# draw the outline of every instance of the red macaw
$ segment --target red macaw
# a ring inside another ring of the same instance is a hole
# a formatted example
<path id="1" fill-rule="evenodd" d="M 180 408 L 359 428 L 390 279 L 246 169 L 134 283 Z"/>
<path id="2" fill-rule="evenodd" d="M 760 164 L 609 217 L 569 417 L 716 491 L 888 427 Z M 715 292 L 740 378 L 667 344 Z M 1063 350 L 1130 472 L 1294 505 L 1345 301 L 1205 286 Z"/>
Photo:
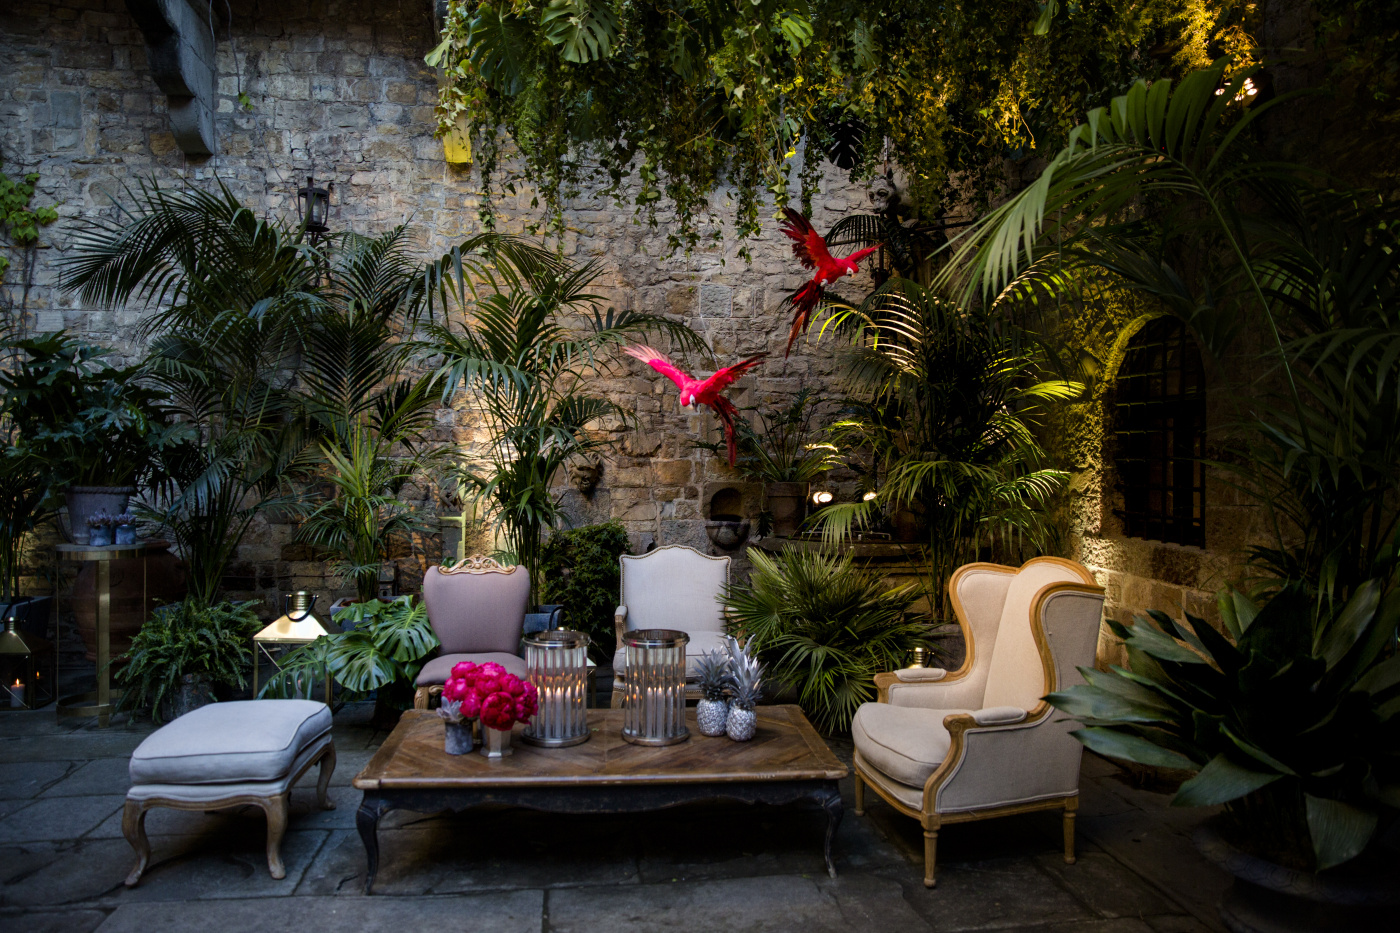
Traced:
<path id="1" fill-rule="evenodd" d="M 646 345 L 624 347 L 624 353 L 645 363 L 674 382 L 679 388 L 681 405 L 693 408 L 701 403 L 714 409 L 724 426 L 730 467 L 735 466 L 737 455 L 737 442 L 734 419 L 738 409 L 720 393 L 746 372 L 763 361 L 767 353 L 760 353 L 732 366 L 720 369 L 705 380 L 697 380 L 674 365 L 666 355 Z"/>
<path id="2" fill-rule="evenodd" d="M 813 278 L 784 301 L 796 310 L 785 354 L 786 358 L 796 337 L 807 330 L 812 312 L 822 300 L 825 286 L 845 276 L 857 274 L 859 262 L 880 248 L 878 245 L 856 251 L 843 258 L 836 258 L 831 255 L 823 238 L 815 230 L 806 216 L 791 207 L 784 207 L 786 219 L 781 226 L 781 231 L 793 241 L 793 253 L 805 268 L 815 270 Z"/>

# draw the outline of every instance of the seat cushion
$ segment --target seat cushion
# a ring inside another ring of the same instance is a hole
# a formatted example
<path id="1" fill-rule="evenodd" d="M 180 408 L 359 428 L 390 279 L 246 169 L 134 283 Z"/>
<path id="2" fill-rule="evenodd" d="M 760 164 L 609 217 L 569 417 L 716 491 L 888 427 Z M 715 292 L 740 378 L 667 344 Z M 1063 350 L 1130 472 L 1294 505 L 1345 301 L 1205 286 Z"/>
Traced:
<path id="1" fill-rule="evenodd" d="M 523 679 L 527 677 L 527 667 L 524 660 L 517 655 L 500 652 L 486 652 L 466 654 L 445 654 L 431 660 L 422 668 L 416 682 L 417 687 L 445 684 L 452 668 L 458 663 L 469 662 L 480 664 L 491 662 L 498 664 L 511 674 Z"/>
<path id="2" fill-rule="evenodd" d="M 686 644 L 687 677 L 695 677 L 695 666 L 700 656 L 715 649 L 726 650 L 725 636 L 723 632 L 703 630 L 688 633 L 691 640 Z M 615 674 L 625 674 L 626 662 L 626 651 L 624 647 L 615 652 L 613 664 Z"/>
<path id="3" fill-rule="evenodd" d="M 921 787 L 946 756 L 952 740 L 942 721 L 950 714 L 971 712 L 963 709 L 947 709 L 939 710 L 892 706 L 884 703 L 865 703 L 858 710 L 852 722 L 852 734 L 855 747 L 870 765 L 902 784 Z"/>
<path id="4" fill-rule="evenodd" d="M 302 749 L 331 731 L 332 715 L 325 703 L 306 700 L 258 700 L 215 703 L 193 711 L 156 730 L 137 747 L 130 760 L 129 773 L 132 784 L 213 784 L 276 781 L 288 774 Z"/>
<path id="5" fill-rule="evenodd" d="M 128 789 L 127 799 L 136 801 L 157 800 L 216 805 L 220 801 L 245 797 L 276 797 L 291 790 L 300 771 L 322 757 L 327 746 L 333 746 L 332 734 L 327 733 L 305 747 L 295 760 L 288 773 L 272 781 L 236 782 L 212 784 L 171 784 L 157 783 L 137 784 Z"/>

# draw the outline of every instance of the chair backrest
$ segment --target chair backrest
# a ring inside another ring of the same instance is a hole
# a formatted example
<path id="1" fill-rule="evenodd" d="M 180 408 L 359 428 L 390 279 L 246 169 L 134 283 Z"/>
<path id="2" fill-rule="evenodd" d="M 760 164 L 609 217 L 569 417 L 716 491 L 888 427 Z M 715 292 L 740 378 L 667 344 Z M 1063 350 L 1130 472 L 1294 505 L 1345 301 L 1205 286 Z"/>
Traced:
<path id="1" fill-rule="evenodd" d="M 441 642 L 443 654 L 462 654 L 496 652 L 518 653 L 529 596 L 530 582 L 528 571 L 522 566 L 503 569 L 493 561 L 467 560 L 447 570 L 437 567 L 429 568 L 424 578 L 423 595 L 430 625 Z"/>
<path id="2" fill-rule="evenodd" d="M 982 707 L 1013 706 L 1028 710 L 1034 708 L 1047 691 L 1044 668 L 1040 652 L 1032 630 L 1031 613 L 1037 592 L 1051 583 L 1076 583 L 1094 585 L 1093 576 L 1082 565 L 1060 558 L 1035 558 L 1022 566 L 1008 587 L 991 655 Z M 1088 660 L 1076 663 L 1092 663 L 1092 648 Z M 1098 623 L 1096 619 L 1093 628 L 1096 638 Z"/>
<path id="3" fill-rule="evenodd" d="M 621 560 L 621 602 L 627 609 L 626 629 L 665 628 L 691 633 L 702 631 L 723 631 L 724 619 L 719 599 L 728 580 L 730 557 L 710 557 L 688 546 L 667 545 L 642 555 L 622 555 Z"/>

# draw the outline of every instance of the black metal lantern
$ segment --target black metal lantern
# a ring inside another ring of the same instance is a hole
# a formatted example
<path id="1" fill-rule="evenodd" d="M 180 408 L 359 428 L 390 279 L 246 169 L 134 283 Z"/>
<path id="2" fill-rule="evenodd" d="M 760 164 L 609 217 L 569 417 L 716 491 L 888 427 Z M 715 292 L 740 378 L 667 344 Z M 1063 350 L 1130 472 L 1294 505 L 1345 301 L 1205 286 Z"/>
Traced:
<path id="1" fill-rule="evenodd" d="M 328 231 L 329 196 L 334 187 L 332 183 L 323 188 L 315 185 L 313 176 L 308 176 L 307 185 L 298 189 L 297 194 L 301 222 L 305 230 L 315 239 Z"/>
<path id="2" fill-rule="evenodd" d="M 51 642 L 18 630 L 15 617 L 11 614 L 0 631 L 0 686 L 4 687 L 0 695 L 0 709 L 37 709 L 52 702 L 55 697 L 55 656 Z"/>

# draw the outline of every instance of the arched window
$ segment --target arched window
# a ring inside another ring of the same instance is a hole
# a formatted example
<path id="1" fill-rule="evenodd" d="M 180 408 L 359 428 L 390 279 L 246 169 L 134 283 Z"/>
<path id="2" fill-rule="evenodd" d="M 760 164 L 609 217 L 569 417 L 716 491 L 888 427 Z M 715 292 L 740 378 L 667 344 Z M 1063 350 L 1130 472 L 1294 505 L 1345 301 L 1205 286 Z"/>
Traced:
<path id="1" fill-rule="evenodd" d="M 1115 461 L 1123 502 L 1120 514 L 1126 536 L 1204 547 L 1205 484 L 1203 463 L 1206 416 L 1204 374 L 1199 350 L 1179 319 L 1164 317 L 1149 321 L 1130 341 L 1116 381 L 1115 417 Z"/>

